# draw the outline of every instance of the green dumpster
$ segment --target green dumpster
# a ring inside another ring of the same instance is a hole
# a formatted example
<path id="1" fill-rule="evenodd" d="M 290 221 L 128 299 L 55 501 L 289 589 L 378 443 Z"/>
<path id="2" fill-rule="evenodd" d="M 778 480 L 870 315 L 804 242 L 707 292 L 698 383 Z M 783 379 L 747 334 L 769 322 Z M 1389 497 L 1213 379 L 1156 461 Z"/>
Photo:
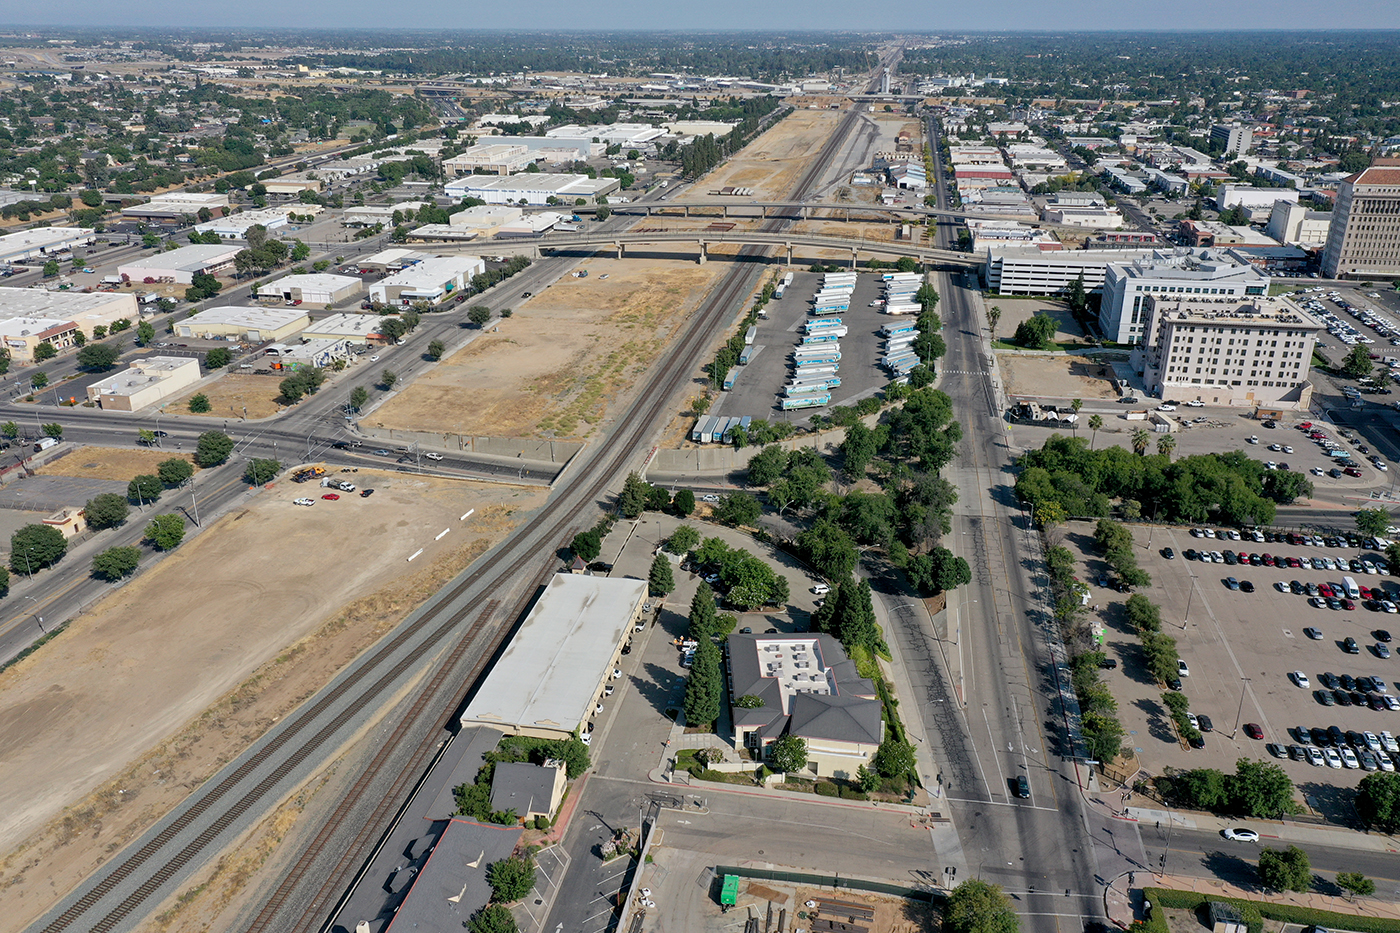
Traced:
<path id="1" fill-rule="evenodd" d="M 720 898 L 721 905 L 730 906 L 734 906 L 738 895 L 739 877 L 737 876 L 728 875 L 724 877 Z"/>

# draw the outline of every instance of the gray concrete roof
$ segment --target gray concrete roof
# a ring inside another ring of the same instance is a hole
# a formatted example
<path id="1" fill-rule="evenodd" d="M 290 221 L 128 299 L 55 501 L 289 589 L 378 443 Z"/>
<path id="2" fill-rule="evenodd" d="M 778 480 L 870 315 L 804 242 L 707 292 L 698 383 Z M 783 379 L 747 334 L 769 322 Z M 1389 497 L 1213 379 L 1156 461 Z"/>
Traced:
<path id="1" fill-rule="evenodd" d="M 455 819 L 450 822 L 429 859 L 412 883 L 412 887 L 388 928 L 392 933 L 440 933 L 447 930 L 460 930 L 475 912 L 489 903 L 492 890 L 486 879 L 487 866 L 510 856 L 523 832 L 523 828 L 480 824 L 469 820 Z"/>
<path id="2" fill-rule="evenodd" d="M 494 814 L 513 809 L 520 818 L 531 812 L 548 812 L 551 808 L 553 790 L 556 770 L 527 762 L 500 762 L 494 767 L 491 791 L 491 808 Z"/>
<path id="3" fill-rule="evenodd" d="M 871 680 L 861 677 L 836 638 L 822 634 L 771 635 L 767 634 L 738 634 L 729 637 L 729 672 L 733 698 L 752 694 L 765 700 L 764 706 L 756 709 L 733 708 L 735 727 L 765 726 L 764 734 L 773 734 L 786 718 L 785 732 L 802 737 L 878 745 L 883 737 L 882 708 Z"/>
<path id="4" fill-rule="evenodd" d="M 647 581 L 556 573 L 461 716 L 463 725 L 490 725 L 510 732 L 512 726 L 573 732 L 588 717 L 590 705 L 625 634 L 633 612 L 647 595 Z"/>

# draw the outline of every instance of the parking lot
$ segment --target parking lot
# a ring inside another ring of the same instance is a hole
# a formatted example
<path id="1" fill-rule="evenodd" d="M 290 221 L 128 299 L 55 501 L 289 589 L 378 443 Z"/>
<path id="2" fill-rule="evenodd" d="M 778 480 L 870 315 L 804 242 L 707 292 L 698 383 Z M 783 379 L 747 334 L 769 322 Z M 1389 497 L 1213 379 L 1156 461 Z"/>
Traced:
<path id="1" fill-rule="evenodd" d="M 1276 583 L 1342 584 L 1351 576 L 1359 587 L 1380 587 L 1389 599 L 1400 597 L 1400 582 L 1383 575 L 1297 567 L 1235 566 L 1186 560 L 1186 549 L 1232 550 L 1286 558 L 1375 559 L 1375 549 L 1193 537 L 1185 527 L 1139 526 L 1134 529 L 1140 565 L 1152 575 L 1153 585 L 1141 591 L 1162 609 L 1163 631 L 1177 640 L 1179 654 L 1190 672 L 1180 679 L 1192 713 L 1208 716 L 1212 730 L 1204 732 L 1205 748 L 1191 749 L 1179 738 L 1161 699 L 1163 690 L 1146 671 L 1139 641 L 1123 613 L 1127 595 L 1095 585 L 1105 567 L 1092 541 L 1092 525 L 1077 523 L 1066 528 L 1066 545 L 1085 557 L 1085 579 L 1091 582 L 1091 617 L 1105 624 L 1105 654 L 1119 662 L 1119 669 L 1102 672 L 1119 703 L 1119 716 L 1144 769 L 1158 775 L 1168 768 L 1212 767 L 1231 772 L 1238 757 L 1276 760 L 1322 811 L 1327 809 L 1329 787 L 1354 786 L 1367 771 L 1272 758 L 1266 744 L 1302 745 L 1296 727 L 1400 733 L 1400 710 L 1322 705 L 1317 696 L 1323 673 L 1377 676 L 1392 695 L 1400 689 L 1400 661 L 1377 655 L 1375 629 L 1400 630 L 1400 616 L 1356 601 L 1352 610 L 1310 606 L 1308 596 L 1278 590 Z M 1251 582 L 1254 592 L 1231 589 L 1226 580 Z M 1263 738 L 1248 737 L 1246 724 L 1258 724 Z M 1344 650 L 1345 638 L 1355 639 L 1359 654 Z M 1297 670 L 1306 675 L 1308 688 L 1289 676 Z M 1306 628 L 1316 629 L 1319 637 L 1305 635 Z M 1175 557 L 1163 556 L 1169 546 Z"/>
<path id="2" fill-rule="evenodd" d="M 791 411 L 781 410 L 782 391 L 792 376 L 791 354 L 803 337 L 803 327 L 822 278 L 820 273 L 798 272 L 781 300 L 770 301 L 766 307 L 767 316 L 759 319 L 753 357 L 747 365 L 733 369 L 736 379 L 733 389 L 720 394 L 709 414 L 741 417 L 746 415 L 771 421 L 805 422 L 816 409 Z M 838 373 L 842 385 L 831 390 L 831 405 L 848 405 L 873 394 L 889 383 L 889 376 L 879 365 L 883 344 L 880 328 L 891 321 L 907 320 L 882 314 L 869 303 L 882 296 L 880 275 L 862 273 L 857 279 L 850 310 L 837 315 L 849 333 L 839 341 L 841 357 Z"/>

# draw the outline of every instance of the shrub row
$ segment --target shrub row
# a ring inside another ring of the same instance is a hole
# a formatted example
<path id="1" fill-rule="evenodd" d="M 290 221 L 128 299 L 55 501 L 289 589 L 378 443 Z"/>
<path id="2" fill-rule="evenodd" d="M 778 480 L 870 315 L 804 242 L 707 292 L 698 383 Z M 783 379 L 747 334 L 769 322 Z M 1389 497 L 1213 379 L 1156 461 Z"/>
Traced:
<path id="1" fill-rule="evenodd" d="M 1250 933 L 1261 933 L 1264 919 L 1366 933 L 1400 933 L 1400 920 L 1353 914 L 1345 914 L 1293 905 L 1234 898 L 1207 896 L 1196 892 L 1148 887 L 1143 889 L 1143 898 L 1153 904 L 1152 918 L 1139 926 L 1149 933 L 1170 933 L 1161 908 L 1197 910 L 1209 901 L 1228 903 L 1240 910 Z"/>

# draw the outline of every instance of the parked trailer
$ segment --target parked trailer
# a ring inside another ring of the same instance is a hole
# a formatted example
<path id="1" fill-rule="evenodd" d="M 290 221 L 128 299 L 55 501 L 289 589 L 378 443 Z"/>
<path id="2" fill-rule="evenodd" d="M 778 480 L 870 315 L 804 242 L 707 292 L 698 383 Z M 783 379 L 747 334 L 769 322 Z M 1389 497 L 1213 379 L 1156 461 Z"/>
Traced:
<path id="1" fill-rule="evenodd" d="M 849 328 L 841 327 L 818 332 L 804 336 L 802 340 L 802 345 L 809 345 L 834 341 L 846 336 Z"/>
<path id="2" fill-rule="evenodd" d="M 779 300 L 783 297 L 785 289 L 787 286 L 787 282 L 780 282 L 776 287 L 774 293 L 774 298 Z"/>
<path id="3" fill-rule="evenodd" d="M 832 273 L 828 272 L 823 274 L 823 285 L 827 285 L 840 283 L 845 284 L 856 284 L 858 273 L 850 272 L 844 272 Z"/>
<path id="4" fill-rule="evenodd" d="M 881 277 L 884 282 L 920 281 L 922 277 L 919 273 L 911 272 L 892 272 L 888 273 L 883 273 Z"/>
<path id="5" fill-rule="evenodd" d="M 916 365 L 920 362 L 916 354 L 910 353 L 891 356 L 882 357 L 881 361 L 881 365 L 891 369 L 897 369 L 902 367 L 906 362 L 911 366 Z"/>
<path id="6" fill-rule="evenodd" d="M 781 406 L 783 410 L 793 410 L 827 406 L 831 402 L 830 392 L 818 395 L 804 396 L 782 399 Z"/>
<path id="7" fill-rule="evenodd" d="M 723 442 L 726 434 L 739 419 L 719 417 L 712 437 L 712 442 L 717 443 Z"/>
<path id="8" fill-rule="evenodd" d="M 881 327 L 881 334 L 885 336 L 893 336 L 911 333 L 917 333 L 918 327 L 916 323 L 912 322 L 903 322 L 886 324 Z"/>
<path id="9" fill-rule="evenodd" d="M 698 419 L 696 424 L 691 433 L 691 441 L 699 443 L 704 443 L 712 432 L 714 423 L 717 419 L 717 416 L 705 416 Z"/>
<path id="10" fill-rule="evenodd" d="M 883 313 L 897 316 L 904 315 L 917 314 L 921 313 L 922 309 L 920 305 L 912 303 L 904 303 L 898 304 L 890 303 L 883 309 Z"/>
<path id="11" fill-rule="evenodd" d="M 813 355 L 795 358 L 794 362 L 795 366 L 800 367 L 811 364 L 836 364 L 840 362 L 841 356 L 839 352 L 833 351 L 828 354 L 820 355 Z"/>
<path id="12" fill-rule="evenodd" d="M 731 443 L 734 429 L 740 426 L 742 419 L 737 417 L 727 419 L 726 426 L 722 435 L 722 442 L 727 444 Z"/>
<path id="13" fill-rule="evenodd" d="M 740 353 L 738 361 L 739 365 L 747 365 L 750 361 L 757 347 L 747 347 Z"/>
<path id="14" fill-rule="evenodd" d="M 842 326 L 842 318 L 822 318 L 820 319 L 809 319 L 805 324 L 805 330 L 809 333 L 828 330 Z"/>
<path id="15" fill-rule="evenodd" d="M 849 311 L 849 302 L 842 302 L 834 304 L 819 306 L 813 308 L 810 313 L 819 316 L 823 315 L 844 313 Z"/>
<path id="16" fill-rule="evenodd" d="M 783 276 L 782 283 L 786 286 L 790 286 L 794 280 L 794 273 L 790 271 Z"/>
<path id="17" fill-rule="evenodd" d="M 793 358 L 800 361 L 807 358 L 821 357 L 832 354 L 840 354 L 840 342 L 826 342 L 819 344 L 798 346 L 793 352 Z"/>
<path id="18" fill-rule="evenodd" d="M 734 386 L 736 378 L 736 373 L 731 369 L 725 376 L 722 386 L 723 391 L 731 391 Z"/>
<path id="19" fill-rule="evenodd" d="M 833 363 L 812 363 L 810 364 L 802 364 L 795 369 L 793 377 L 794 381 L 800 380 L 824 374 L 835 374 L 839 369 L 839 364 Z"/>
<path id="20" fill-rule="evenodd" d="M 821 393 L 829 391 L 829 387 L 823 382 L 813 382 L 809 383 L 802 383 L 785 387 L 783 394 L 788 397 L 796 397 Z"/>
<path id="21" fill-rule="evenodd" d="M 750 326 L 746 331 L 744 340 L 746 345 L 752 345 L 756 339 L 757 333 L 757 326 Z"/>
<path id="22" fill-rule="evenodd" d="M 795 379 L 790 382 L 786 388 L 795 388 L 811 386 L 820 386 L 826 388 L 833 388 L 841 386 L 841 380 L 839 376 L 833 375 L 821 375 L 823 376 L 805 377 L 801 379 Z"/>
<path id="23" fill-rule="evenodd" d="M 916 332 L 896 335 L 886 338 L 886 348 L 908 345 L 917 340 L 920 335 Z"/>

